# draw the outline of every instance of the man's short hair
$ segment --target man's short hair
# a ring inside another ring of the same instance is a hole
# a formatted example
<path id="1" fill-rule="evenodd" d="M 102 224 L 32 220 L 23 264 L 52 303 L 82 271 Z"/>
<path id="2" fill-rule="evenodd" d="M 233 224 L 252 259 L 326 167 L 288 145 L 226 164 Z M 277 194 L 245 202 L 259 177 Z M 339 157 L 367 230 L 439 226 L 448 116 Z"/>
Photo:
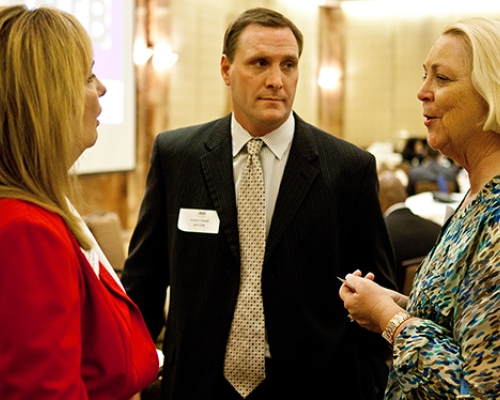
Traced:
<path id="1" fill-rule="evenodd" d="M 290 28 L 296 38 L 299 50 L 299 58 L 303 48 L 303 35 L 293 22 L 276 11 L 265 8 L 259 7 L 247 10 L 237 17 L 228 27 L 224 35 L 223 52 L 231 62 L 233 61 L 239 38 L 243 30 L 248 26 L 253 24 L 265 27 L 278 28 Z"/>

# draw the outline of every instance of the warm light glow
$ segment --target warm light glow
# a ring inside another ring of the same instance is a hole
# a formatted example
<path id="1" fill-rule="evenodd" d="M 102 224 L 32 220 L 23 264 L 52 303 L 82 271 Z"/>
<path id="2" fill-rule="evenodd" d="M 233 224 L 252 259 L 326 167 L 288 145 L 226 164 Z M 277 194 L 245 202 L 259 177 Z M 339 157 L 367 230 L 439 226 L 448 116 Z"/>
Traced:
<path id="1" fill-rule="evenodd" d="M 146 64 L 151 57 L 152 57 L 154 52 L 152 48 L 148 47 L 142 42 L 136 42 L 134 46 L 133 57 L 134 63 L 137 65 L 142 65 Z"/>
<path id="2" fill-rule="evenodd" d="M 318 80 L 318 85 L 324 89 L 333 90 L 337 88 L 339 84 L 341 77 L 341 73 L 339 69 L 331 67 L 329 68 L 322 68 L 319 75 Z"/>
<path id="3" fill-rule="evenodd" d="M 136 65 L 143 65 L 147 63 L 152 57 L 153 66 L 158 70 L 165 70 L 171 68 L 175 64 L 178 59 L 178 55 L 172 52 L 171 48 L 168 44 L 164 43 L 157 44 L 154 48 L 150 47 L 146 47 L 142 41 L 135 42 L 133 58 Z"/>
<path id="4" fill-rule="evenodd" d="M 154 50 L 153 61 L 153 66 L 158 70 L 165 70 L 170 68 L 176 63 L 178 59 L 178 55 L 175 53 L 173 53 L 171 47 L 166 43 L 160 43 L 155 46 Z"/>

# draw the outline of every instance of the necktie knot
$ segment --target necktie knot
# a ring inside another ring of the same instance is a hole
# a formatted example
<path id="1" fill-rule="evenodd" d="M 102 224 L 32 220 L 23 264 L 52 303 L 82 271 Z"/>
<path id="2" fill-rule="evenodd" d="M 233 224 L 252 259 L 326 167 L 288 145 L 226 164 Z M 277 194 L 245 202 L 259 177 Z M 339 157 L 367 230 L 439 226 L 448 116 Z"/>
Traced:
<path id="1" fill-rule="evenodd" d="M 258 155 L 262 147 L 263 143 L 264 142 L 260 139 L 252 139 L 247 142 L 247 150 L 250 155 Z"/>

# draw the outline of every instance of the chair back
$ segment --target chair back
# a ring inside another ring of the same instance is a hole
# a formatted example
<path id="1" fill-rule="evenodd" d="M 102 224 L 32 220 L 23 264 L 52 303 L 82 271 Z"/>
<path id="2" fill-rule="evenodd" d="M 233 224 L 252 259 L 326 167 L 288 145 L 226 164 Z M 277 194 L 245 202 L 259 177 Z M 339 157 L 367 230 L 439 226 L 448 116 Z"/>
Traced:
<path id="1" fill-rule="evenodd" d="M 117 274 L 120 275 L 123 270 L 126 254 L 125 246 L 123 238 L 121 222 L 117 213 L 109 211 L 104 211 L 102 212 L 94 212 L 83 217 L 83 219 L 94 236 L 101 249 Z"/>
<path id="2" fill-rule="evenodd" d="M 413 282 L 416 272 L 425 256 L 415 258 L 408 260 L 406 260 L 401 263 L 401 268 L 405 269 L 405 273 L 402 290 L 402 294 L 408 295 L 410 293 Z"/>

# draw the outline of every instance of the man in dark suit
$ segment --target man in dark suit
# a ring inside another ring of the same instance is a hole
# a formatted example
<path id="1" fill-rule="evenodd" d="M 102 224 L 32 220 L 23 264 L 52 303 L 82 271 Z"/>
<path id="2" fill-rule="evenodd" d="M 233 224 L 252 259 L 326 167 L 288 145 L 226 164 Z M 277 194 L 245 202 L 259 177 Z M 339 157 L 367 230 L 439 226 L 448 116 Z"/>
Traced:
<path id="1" fill-rule="evenodd" d="M 400 179 L 392 171 L 385 171 L 379 175 L 379 182 L 380 186 L 379 195 L 380 204 L 384 216 L 396 259 L 396 276 L 398 288 L 401 291 L 404 283 L 405 271 L 401 266 L 402 262 L 427 255 L 435 244 L 441 228 L 438 224 L 414 214 L 409 208 L 405 206 L 405 201 L 407 197 L 406 189 Z"/>
<path id="2" fill-rule="evenodd" d="M 245 11 L 226 30 L 221 66 L 222 79 L 231 89 L 234 113 L 215 121 L 162 133 L 156 138 L 145 195 L 123 274 L 123 282 L 130 296 L 139 305 L 153 338 L 157 337 L 164 323 L 163 308 L 166 288 L 170 286 L 170 304 L 163 347 L 165 358 L 161 395 L 168 400 L 242 399 L 225 376 L 225 356 L 240 288 L 240 242 L 238 220 L 239 187 L 243 168 L 248 156 L 244 145 L 253 137 L 261 138 L 264 144 L 259 156 L 264 174 L 267 239 L 260 280 L 265 319 L 265 337 L 259 345 L 265 346 L 265 378 L 247 398 L 252 399 L 317 399 L 342 397 L 354 400 L 382 398 L 387 376 L 385 358 L 388 349 L 382 338 L 350 322 L 338 294 L 340 283 L 337 279 L 357 269 L 375 273 L 377 282 L 393 288 L 391 271 L 393 255 L 377 197 L 377 180 L 374 158 L 369 154 L 304 122 L 292 110 L 298 76 L 298 63 L 302 48 L 302 35 L 292 22 L 274 11 L 259 8 Z M 252 371 L 244 371 L 252 379 Z"/>

